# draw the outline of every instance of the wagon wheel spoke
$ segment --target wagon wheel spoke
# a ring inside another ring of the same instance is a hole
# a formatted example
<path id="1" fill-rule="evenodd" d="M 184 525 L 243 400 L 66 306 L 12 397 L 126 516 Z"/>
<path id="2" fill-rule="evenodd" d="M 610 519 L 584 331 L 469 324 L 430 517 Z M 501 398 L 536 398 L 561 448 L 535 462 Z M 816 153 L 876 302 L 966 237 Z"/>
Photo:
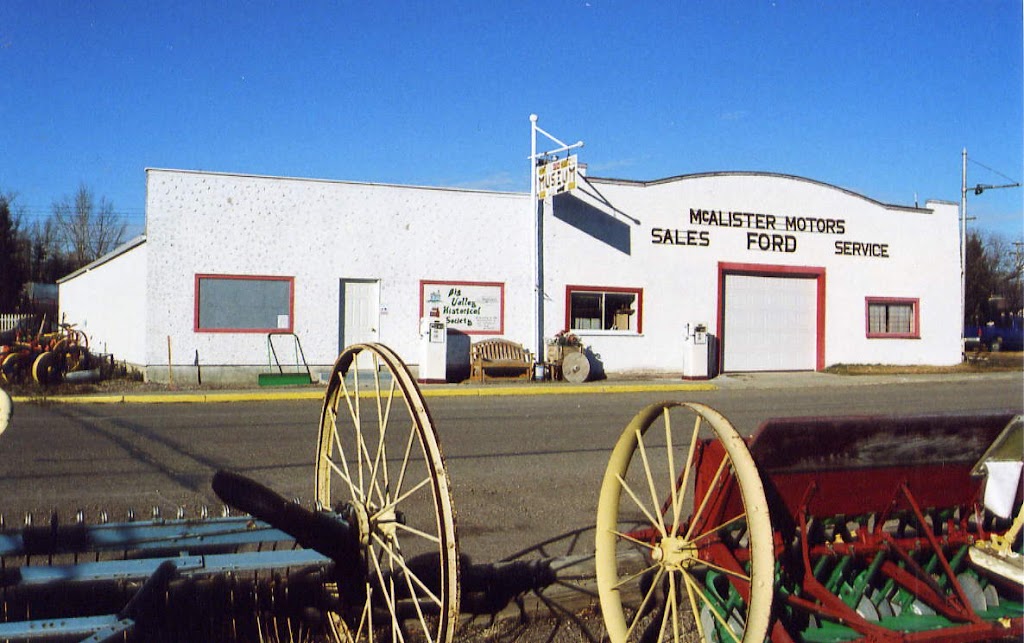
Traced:
<path id="1" fill-rule="evenodd" d="M 693 542 L 699 542 L 717 534 L 735 524 L 741 523 L 745 518 L 745 514 L 739 514 L 730 519 L 723 522 L 695 536 L 690 540 Z"/>
<path id="2" fill-rule="evenodd" d="M 652 565 L 633 573 L 620 579 L 616 586 L 616 588 L 622 587 L 634 582 L 649 573 L 660 569 L 660 566 L 656 565 Z"/>
<path id="3" fill-rule="evenodd" d="M 436 595 L 436 590 L 431 588 L 411 569 L 407 565 L 405 560 L 401 555 L 396 553 L 389 545 L 381 540 L 378 536 L 374 535 L 374 539 L 379 546 L 381 551 L 387 558 L 389 566 L 393 572 L 395 567 L 401 570 L 404 575 L 434 604 L 440 608 L 443 604 L 442 599 Z M 411 594 L 415 597 L 415 592 Z"/>
<path id="4" fill-rule="evenodd" d="M 602 484 L 596 530 L 596 559 L 598 590 L 605 623 L 611 643 L 646 640 L 648 636 L 677 641 L 694 632 L 706 641 L 726 640 L 763 641 L 767 632 L 773 592 L 774 557 L 772 532 L 763 487 L 746 445 L 726 419 L 704 405 L 666 402 L 649 406 L 638 414 L 623 432 L 612 453 Z M 725 611 L 716 594 L 731 583 L 743 585 L 738 595 L 750 598 Z M 739 543 L 729 538 L 710 548 L 716 534 L 744 527 L 750 536 Z M 639 519 L 645 524 L 638 531 L 625 526 Z M 701 438 L 701 431 L 711 432 L 713 439 Z M 712 620 L 700 623 L 702 611 Z"/>
<path id="5" fill-rule="evenodd" d="M 730 626 L 726 618 L 718 608 L 714 601 L 711 601 L 708 597 L 701 589 L 697 581 L 689 575 L 687 575 L 688 590 L 692 591 L 692 595 L 700 599 L 701 605 L 705 608 L 709 610 L 713 617 L 719 624 L 722 630 L 727 633 L 731 640 L 738 643 L 740 640 Z M 703 640 L 710 640 L 708 633 L 704 633 L 699 617 L 695 619 L 700 630 Z M 695 615 L 699 615 L 699 609 L 696 605 L 695 599 L 692 604 L 696 607 L 693 612 Z"/>
<path id="6" fill-rule="evenodd" d="M 653 579 L 648 589 L 644 594 L 629 626 L 626 636 L 638 629 L 643 620 L 643 616 L 648 613 L 649 609 L 653 606 L 655 596 L 662 577 L 665 573 L 665 569 L 657 568 Z"/>
<path id="7" fill-rule="evenodd" d="M 416 529 L 399 523 L 400 524 L 396 524 L 396 529 L 400 531 L 414 535 L 434 543 L 440 543 L 440 540 L 437 535 Z"/>
<path id="8" fill-rule="evenodd" d="M 629 497 L 633 501 L 635 508 L 642 512 L 650 525 L 657 528 L 663 537 L 665 534 L 664 526 L 662 521 L 656 518 L 651 510 L 641 501 L 628 482 L 620 477 L 616 477 L 622 489 Z"/>
<path id="9" fill-rule="evenodd" d="M 653 545 L 650 543 L 639 539 L 633 536 L 632 534 L 615 530 L 611 530 L 616 536 L 624 541 L 631 542 L 648 550 L 653 549 Z"/>
<path id="10" fill-rule="evenodd" d="M 656 508 L 660 506 L 659 497 L 645 446 L 642 433 L 636 430 L 635 435 L 637 447 L 637 451 L 640 457 L 643 467 L 644 476 L 650 496 L 650 506 Z M 652 524 L 657 526 L 663 536 L 667 535 L 664 527 L 663 520 L 654 518 L 645 512 Z M 629 487 L 620 476 L 619 481 L 625 487 Z M 665 420 L 666 422 L 666 429 L 668 429 L 668 418 L 666 414 Z M 638 499 L 634 498 L 638 505 L 641 505 Z M 665 450 L 670 454 L 671 448 Z M 672 478 L 670 473 L 669 479 L 671 483 Z M 670 484 L 669 486 L 674 487 L 674 485 Z"/>
<path id="11" fill-rule="evenodd" d="M 338 428 L 339 416 L 336 403 L 330 406 L 325 405 L 324 413 L 330 421 L 327 427 L 322 424 L 322 431 L 326 428 L 330 431 L 330 438 L 333 444 L 326 453 L 321 453 L 320 456 L 334 468 L 348 485 L 350 497 L 364 499 L 362 485 L 357 481 L 353 479 L 347 458 L 340 458 L 340 467 L 333 457 L 334 453 L 342 454 L 346 451 L 341 442 L 341 433 Z M 340 395 L 345 400 L 348 411 L 348 418 L 353 426 L 357 426 L 359 422 L 359 416 L 357 408 L 353 402 L 342 374 L 338 374 L 341 391 Z M 330 508 L 328 505 L 322 508 Z"/>
<path id="12" fill-rule="evenodd" d="M 684 574 L 684 584 L 692 614 L 696 615 L 700 615 L 700 609 L 698 605 L 697 598 L 699 591 L 695 586 L 695 581 L 691 578 L 689 574 Z M 705 632 L 701 619 L 695 616 L 694 623 L 697 629 L 700 640 L 705 641 L 710 640 Z"/>
<path id="13" fill-rule="evenodd" d="M 377 343 L 351 346 L 339 356 L 330 379 L 322 412 L 316 464 L 316 496 L 319 507 L 345 511 L 362 545 L 362 559 L 352 563 L 366 571 L 364 604 L 344 606 L 347 622 L 334 628 L 337 637 L 344 628 L 355 641 L 424 639 L 432 643 L 452 643 L 458 618 L 458 557 L 449 481 L 433 423 L 418 387 L 404 364 L 390 349 Z M 328 621 L 337 625 L 338 617 Z"/>
<path id="14" fill-rule="evenodd" d="M 678 535 L 682 510 L 681 504 L 682 500 L 679 494 L 679 490 L 688 488 L 694 464 L 694 460 L 699 434 L 702 424 L 702 415 L 696 414 L 693 425 L 693 429 L 689 436 L 689 445 L 680 484 L 671 486 L 673 510 L 674 515 L 672 529 L 672 536 Z M 670 478 L 675 475 L 674 456 L 674 446 L 672 440 L 670 420 L 667 408 L 665 414 L 665 428 L 669 466 L 668 474 Z"/>
<path id="15" fill-rule="evenodd" d="M 391 619 L 390 628 L 393 639 L 396 633 L 401 638 L 401 630 L 397 621 L 397 607 L 393 592 L 385 589 L 389 583 L 385 578 L 379 562 L 375 557 L 371 557 L 373 569 L 373 573 L 378 583 L 382 597 L 386 605 Z"/>
<path id="16" fill-rule="evenodd" d="M 701 500 L 700 504 L 694 512 L 689 523 L 686 535 L 686 539 L 692 539 L 694 530 L 698 524 L 702 524 L 705 510 L 708 504 L 715 495 L 708 493 Z M 714 488 L 720 484 L 722 475 L 727 465 L 727 459 L 723 459 L 719 465 L 711 482 L 708 488 Z"/>

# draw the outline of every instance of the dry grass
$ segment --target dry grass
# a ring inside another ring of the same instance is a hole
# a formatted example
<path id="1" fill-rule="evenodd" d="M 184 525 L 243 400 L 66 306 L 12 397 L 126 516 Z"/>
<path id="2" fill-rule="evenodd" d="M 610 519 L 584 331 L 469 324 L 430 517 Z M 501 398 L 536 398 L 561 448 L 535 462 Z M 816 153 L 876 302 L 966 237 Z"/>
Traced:
<path id="1" fill-rule="evenodd" d="M 839 364 L 828 367 L 825 372 L 844 375 L 916 374 L 944 374 L 1024 371 L 1024 352 L 992 352 L 982 351 L 968 353 L 967 358 L 959 364 L 951 366 L 911 366 L 876 364 Z"/>

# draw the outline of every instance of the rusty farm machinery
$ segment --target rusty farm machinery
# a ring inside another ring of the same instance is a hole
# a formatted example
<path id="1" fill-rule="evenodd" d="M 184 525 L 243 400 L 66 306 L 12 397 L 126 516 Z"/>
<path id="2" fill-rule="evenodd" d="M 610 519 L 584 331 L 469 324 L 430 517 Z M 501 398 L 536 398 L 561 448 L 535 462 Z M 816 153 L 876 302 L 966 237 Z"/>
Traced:
<path id="1" fill-rule="evenodd" d="M 1019 640 L 1024 634 L 1021 543 L 1021 417 L 1010 414 L 780 419 L 767 422 L 746 439 L 723 416 L 701 403 L 663 402 L 642 409 L 625 429 L 612 452 L 600 491 L 592 561 L 604 624 L 583 641 L 956 641 Z M 0 526 L 0 640 L 287 640 L 294 622 L 311 624 L 299 640 L 445 642 L 465 639 L 458 628 L 483 591 L 500 587 L 504 595 L 542 591 L 558 582 L 551 559 L 483 567 L 473 565 L 458 552 L 451 486 L 435 427 L 419 388 L 398 355 L 380 344 L 346 348 L 334 366 L 322 407 L 315 468 L 315 506 L 308 509 L 241 475 L 221 471 L 212 478 L 216 494 L 243 514 L 113 522 Z M 288 636 L 276 633 L 284 620 Z"/>
<path id="2" fill-rule="evenodd" d="M 72 325 L 63 323 L 53 332 L 43 331 L 46 325 L 45 318 L 37 332 L 21 330 L 10 331 L 0 338 L 0 384 L 19 384 L 33 381 L 43 387 L 59 383 L 66 378 L 84 374 L 96 366 L 97 359 L 90 353 L 87 336 Z"/>

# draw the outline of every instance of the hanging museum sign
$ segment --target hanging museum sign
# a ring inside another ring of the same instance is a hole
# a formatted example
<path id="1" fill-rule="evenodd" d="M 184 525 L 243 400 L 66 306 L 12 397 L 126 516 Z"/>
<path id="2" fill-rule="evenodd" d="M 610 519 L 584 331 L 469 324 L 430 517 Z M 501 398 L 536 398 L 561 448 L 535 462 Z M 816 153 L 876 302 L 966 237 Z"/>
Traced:
<path id="1" fill-rule="evenodd" d="M 576 189 L 577 175 L 577 155 L 571 155 L 564 159 L 557 159 L 536 167 L 537 196 L 541 201 L 547 197 L 566 192 Z"/>

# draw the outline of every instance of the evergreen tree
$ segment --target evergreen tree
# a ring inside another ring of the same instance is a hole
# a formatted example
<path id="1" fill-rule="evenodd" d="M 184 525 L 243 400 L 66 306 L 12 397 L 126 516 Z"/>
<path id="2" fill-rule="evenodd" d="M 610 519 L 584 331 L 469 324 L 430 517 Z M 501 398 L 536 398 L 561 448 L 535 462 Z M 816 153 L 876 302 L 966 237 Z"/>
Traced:
<path id="1" fill-rule="evenodd" d="M 982 234 L 969 232 L 965 251 L 966 267 L 965 277 L 966 285 L 964 317 L 964 325 L 983 325 L 989 321 L 999 321 L 1000 313 L 1019 314 L 1023 305 L 1021 289 L 1022 265 L 1020 251 L 998 234 Z M 998 298 L 1002 310 L 995 310 L 989 301 L 993 298 Z"/>
<path id="2" fill-rule="evenodd" d="M 19 218 L 12 210 L 13 195 L 0 195 L 0 313 L 7 312 L 12 312 L 18 309 L 21 299 L 21 294 L 25 278 L 25 267 L 23 263 L 22 240 L 19 231 Z"/>

